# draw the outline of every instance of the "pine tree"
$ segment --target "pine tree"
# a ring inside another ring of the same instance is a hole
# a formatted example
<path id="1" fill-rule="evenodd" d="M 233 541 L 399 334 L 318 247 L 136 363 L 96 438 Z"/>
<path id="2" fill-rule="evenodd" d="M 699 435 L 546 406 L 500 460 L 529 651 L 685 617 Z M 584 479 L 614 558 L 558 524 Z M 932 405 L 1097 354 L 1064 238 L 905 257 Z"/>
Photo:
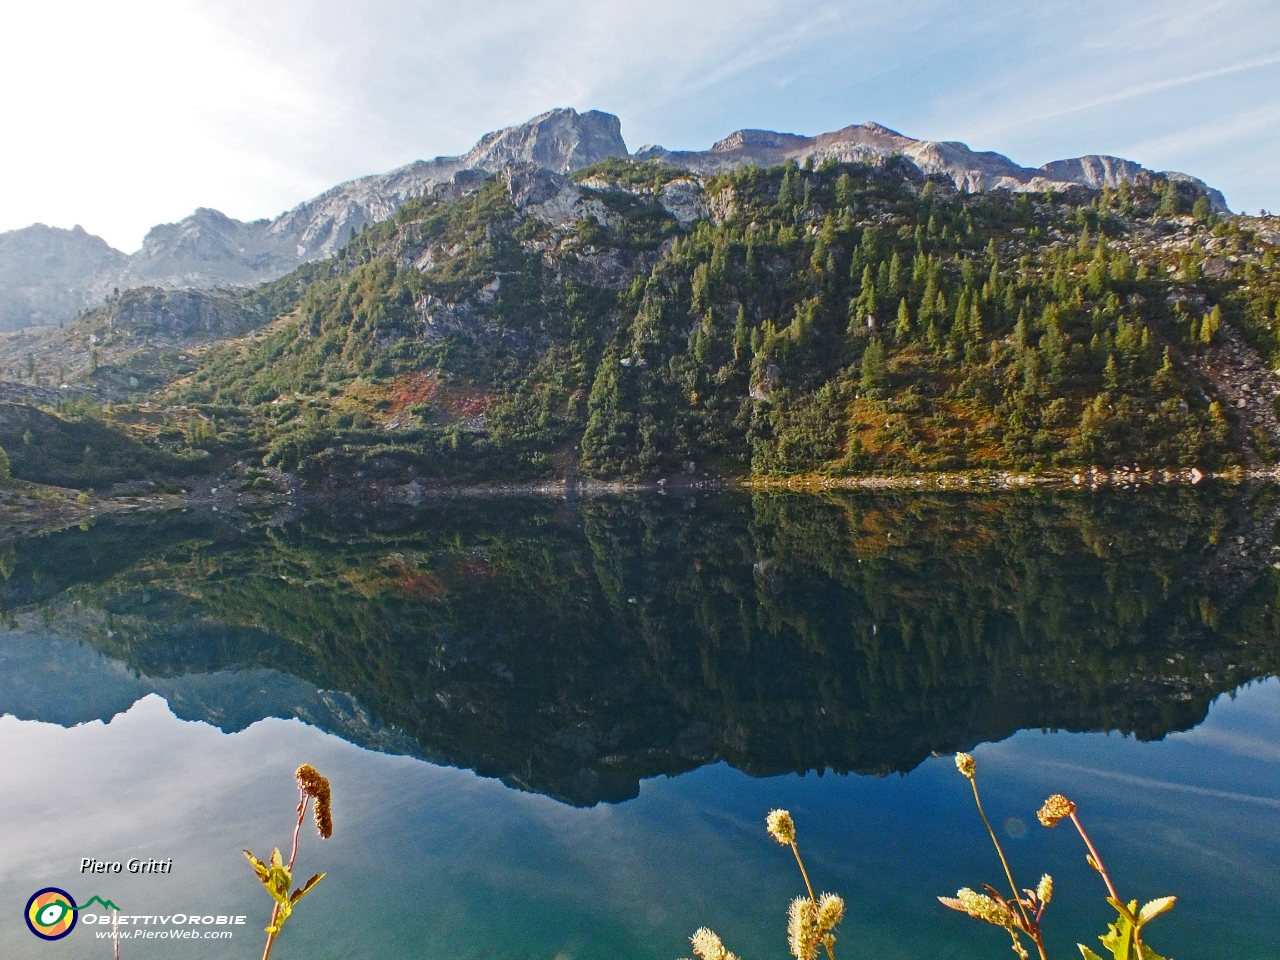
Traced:
<path id="1" fill-rule="evenodd" d="M 900 255 L 896 249 L 891 259 L 889 267 L 888 284 L 887 291 L 893 295 L 900 295 L 904 292 L 903 273 Z"/>
<path id="2" fill-rule="evenodd" d="M 985 338 L 981 310 L 975 297 L 970 308 L 970 314 L 968 328 L 969 339 L 975 343 L 982 342 Z"/>
<path id="3" fill-rule="evenodd" d="M 588 418 L 582 441 L 582 462 L 585 469 L 599 475 L 615 474 L 624 471 L 632 416 L 622 409 L 620 381 L 621 366 L 616 351 L 612 350 L 601 360 L 588 401 Z"/>
<path id="4" fill-rule="evenodd" d="M 864 391 L 874 391 L 884 386 L 888 378 L 888 372 L 883 344 L 879 337 L 873 337 L 862 355 L 860 385 Z"/>
<path id="5" fill-rule="evenodd" d="M 1119 388 L 1119 374 L 1118 367 L 1114 353 L 1108 355 L 1107 363 L 1104 369 L 1103 377 L 1105 388 L 1113 390 Z"/>
<path id="6" fill-rule="evenodd" d="M 1221 323 L 1221 311 L 1220 306 L 1215 305 L 1210 312 L 1203 317 L 1200 326 L 1200 339 L 1203 343 L 1208 344 L 1213 343 Z"/>
<path id="7" fill-rule="evenodd" d="M 962 288 L 960 295 L 957 299 L 955 313 L 951 331 L 953 341 L 962 342 L 965 338 L 969 315 L 969 304 L 970 292 L 968 288 Z"/>
<path id="8" fill-rule="evenodd" d="M 780 186 L 777 201 L 779 207 L 788 208 L 793 204 L 793 184 L 791 172 L 791 168 L 789 166 L 784 172 Z"/>
<path id="9" fill-rule="evenodd" d="M 846 173 L 841 173 L 836 182 L 835 189 L 835 202 L 838 207 L 844 207 L 852 205 L 854 194 L 853 182 L 851 177 Z"/>
<path id="10" fill-rule="evenodd" d="M 897 318 L 894 330 L 897 341 L 902 342 L 906 341 L 910 335 L 911 331 L 911 319 L 909 307 L 906 299 L 904 296 L 900 301 L 899 307 L 897 313 Z"/>

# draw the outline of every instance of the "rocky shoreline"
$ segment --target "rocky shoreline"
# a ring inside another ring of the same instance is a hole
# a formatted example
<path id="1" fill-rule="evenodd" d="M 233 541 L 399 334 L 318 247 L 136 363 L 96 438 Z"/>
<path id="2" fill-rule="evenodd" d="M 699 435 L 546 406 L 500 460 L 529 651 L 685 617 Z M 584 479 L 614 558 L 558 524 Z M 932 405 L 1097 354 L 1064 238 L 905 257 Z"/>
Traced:
<path id="1" fill-rule="evenodd" d="M 1196 485 L 1206 481 L 1280 483 L 1280 466 L 1205 472 L 1197 468 L 1147 469 L 1135 465 L 1115 469 L 1061 470 L 1026 473 L 1002 471 L 976 471 L 899 475 L 878 474 L 842 477 L 805 475 L 779 478 L 679 477 L 654 481 L 548 480 L 517 483 L 372 485 L 351 491 L 291 489 L 288 493 L 236 492 L 227 485 L 176 493 L 111 496 L 89 495 L 78 491 L 13 480 L 0 488 L 0 535 L 22 534 L 43 529 L 57 529 L 92 522 L 104 516 L 176 510 L 205 510 L 228 513 L 247 508 L 286 510 L 308 505 L 410 506 L 451 498 L 520 497 L 574 499 L 633 494 L 689 496 L 702 493 L 791 491 L 815 494 L 835 490 L 989 492 L 1025 489 L 1136 490 L 1149 486 Z"/>

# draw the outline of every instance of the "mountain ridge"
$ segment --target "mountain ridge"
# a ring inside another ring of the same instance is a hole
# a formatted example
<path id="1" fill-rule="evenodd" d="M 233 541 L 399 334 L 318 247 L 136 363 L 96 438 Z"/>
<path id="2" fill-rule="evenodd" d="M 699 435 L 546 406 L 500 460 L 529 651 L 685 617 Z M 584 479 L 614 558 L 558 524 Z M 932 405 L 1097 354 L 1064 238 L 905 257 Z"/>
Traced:
<path id="1" fill-rule="evenodd" d="M 910 160 L 923 174 L 946 177 L 961 190 L 1060 191 L 1079 185 L 1097 189 L 1164 178 L 1190 183 L 1208 197 L 1215 211 L 1228 211 L 1223 194 L 1187 174 L 1151 171 L 1133 161 L 1098 154 L 1050 162 L 1039 168 L 1026 168 L 993 151 L 976 152 L 960 142 L 916 140 L 872 121 L 813 136 L 752 129 L 736 130 L 704 151 L 672 151 L 650 144 L 631 154 L 623 138 L 619 117 L 599 111 L 556 108 L 516 125 L 487 133 L 465 154 L 416 161 L 390 171 L 345 181 L 275 217 L 243 222 L 204 206 L 178 222 L 154 225 L 135 254 L 117 251 L 95 236 L 36 225 L 0 235 L 0 330 L 60 323 L 106 300 L 114 290 L 151 286 L 167 289 L 210 289 L 251 286 L 280 278 L 300 264 L 332 256 L 362 227 L 391 218 L 403 204 L 452 182 L 459 173 L 472 170 L 493 174 L 510 165 L 533 164 L 563 175 L 609 158 L 650 160 L 708 174 L 749 164 L 766 167 L 792 160 L 801 163 L 878 161 L 897 155 Z M 51 262 L 46 250 L 52 245 L 64 248 L 62 259 Z"/>

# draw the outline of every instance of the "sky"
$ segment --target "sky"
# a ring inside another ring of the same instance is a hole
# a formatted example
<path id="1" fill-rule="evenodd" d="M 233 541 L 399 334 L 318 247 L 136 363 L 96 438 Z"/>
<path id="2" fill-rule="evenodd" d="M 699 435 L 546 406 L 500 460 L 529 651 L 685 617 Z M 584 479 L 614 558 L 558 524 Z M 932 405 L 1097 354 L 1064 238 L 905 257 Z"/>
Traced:
<path id="1" fill-rule="evenodd" d="M 243 220 L 274 216 L 339 182 L 438 155 L 463 153 L 483 134 L 561 105 L 616 113 L 630 149 L 654 142 L 672 149 L 702 149 L 737 129 L 750 127 L 813 134 L 871 120 L 918 139 L 959 140 L 1030 166 L 1089 153 L 1120 155 L 1154 169 L 1187 171 L 1223 191 L 1233 211 L 1280 210 L 1280 5 L 1273 0 L 1046 0 L 1023 2 L 699 0 L 93 0 L 6 4 L 0 54 L 0 232 L 39 222 L 63 228 L 79 224 L 128 253 L 138 248 L 149 226 L 180 219 L 203 205 Z"/>

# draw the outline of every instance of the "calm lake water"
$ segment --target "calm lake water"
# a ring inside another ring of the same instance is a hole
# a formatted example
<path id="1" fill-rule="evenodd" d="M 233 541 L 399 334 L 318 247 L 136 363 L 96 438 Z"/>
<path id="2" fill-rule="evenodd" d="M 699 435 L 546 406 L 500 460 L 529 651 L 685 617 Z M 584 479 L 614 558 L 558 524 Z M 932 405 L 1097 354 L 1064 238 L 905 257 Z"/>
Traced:
<path id="1" fill-rule="evenodd" d="M 1009 957 L 1005 934 L 941 907 L 934 897 L 1003 876 L 950 754 L 973 749 L 987 806 L 1023 886 L 1052 872 L 1057 890 L 1046 917 L 1052 957 L 1071 957 L 1105 929 L 1104 891 L 1070 828 L 1042 829 L 1034 813 L 1049 792 L 1071 795 L 1126 897 L 1179 896 L 1178 907 L 1149 928 L 1152 946 L 1178 960 L 1275 957 L 1280 925 L 1280 644 L 1276 490 L 1202 487 L 1123 494 L 733 496 L 565 501 L 461 498 L 401 512 L 251 516 L 196 512 L 124 520 L 0 544 L 0 715 L 0 957 L 110 957 L 110 947 L 87 922 L 56 943 L 39 942 L 21 920 L 29 896 L 46 885 L 117 902 L 126 914 L 246 915 L 229 941 L 122 941 L 121 957 L 260 957 L 269 901 L 239 852 L 288 846 L 296 797 L 291 770 L 310 761 L 333 781 L 335 837 L 303 833 L 298 874 L 329 873 L 288 922 L 274 958 L 659 958 L 688 957 L 692 930 L 710 925 L 743 960 L 785 956 L 785 905 L 803 889 L 794 861 L 763 832 L 764 813 L 779 805 L 793 811 L 814 884 L 847 898 L 838 958 Z M 173 858 L 170 875 L 81 875 L 84 859 Z"/>

